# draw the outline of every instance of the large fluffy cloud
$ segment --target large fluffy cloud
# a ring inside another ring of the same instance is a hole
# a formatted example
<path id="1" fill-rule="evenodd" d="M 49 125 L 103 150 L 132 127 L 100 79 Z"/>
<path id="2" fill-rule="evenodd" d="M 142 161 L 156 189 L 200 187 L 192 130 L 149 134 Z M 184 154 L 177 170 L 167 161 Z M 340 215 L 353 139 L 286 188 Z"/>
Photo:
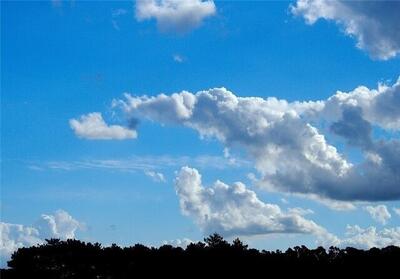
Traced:
<path id="1" fill-rule="evenodd" d="M 211 0 L 202 1 L 204 0 L 136 0 L 136 18 L 140 21 L 151 19 L 156 19 L 159 30 L 166 32 L 172 32 L 185 33 L 199 26 L 205 18 L 214 15 L 216 11 L 215 3 Z"/>
<path id="2" fill-rule="evenodd" d="M 400 52 L 400 18 L 399 14 L 400 8 L 400 1 L 346 1 L 340 0 L 336 1 L 326 0 L 297 0 L 296 4 L 291 7 L 291 11 L 296 15 L 303 16 L 308 24 L 313 24 L 320 19 L 330 20 L 335 22 L 342 27 L 344 32 L 357 40 L 357 47 L 366 50 L 372 57 L 384 60 L 394 57 Z"/>
<path id="3" fill-rule="evenodd" d="M 339 238 L 311 220 L 305 218 L 304 215 L 313 214 L 313 210 L 298 208 L 290 208 L 285 212 L 277 205 L 262 202 L 257 196 L 255 192 L 248 189 L 244 184 L 237 182 L 232 185 L 228 185 L 218 180 L 210 187 L 205 187 L 202 183 L 201 176 L 197 170 L 189 167 L 183 167 L 177 174 L 175 185 L 182 213 L 192 218 L 205 234 L 217 232 L 226 236 L 244 236 L 261 235 L 273 233 L 292 233 L 313 234 L 317 239 L 317 244 L 325 246 L 356 247 L 362 249 L 369 249 L 373 247 L 385 247 L 389 245 L 395 245 L 400 246 L 400 227 L 384 228 L 379 231 L 374 227 L 362 228 L 357 225 L 348 225 L 344 238 Z M 385 223 L 390 216 L 385 206 L 368 206 L 364 208 L 379 222 Z"/>
<path id="4" fill-rule="evenodd" d="M 86 115 L 82 115 L 79 119 L 71 119 L 69 122 L 70 126 L 78 137 L 93 140 L 109 140 L 114 139 L 121 140 L 125 139 L 136 138 L 137 134 L 135 130 L 126 128 L 118 125 L 107 125 L 103 119 L 101 113 L 95 112 Z"/>
<path id="5" fill-rule="evenodd" d="M 113 101 L 115 106 L 120 106 L 132 118 L 145 118 L 162 123 L 169 123 L 183 125 L 197 130 L 202 137 L 215 137 L 230 149 L 237 147 L 244 149 L 261 175 L 260 185 L 269 190 L 292 193 L 342 201 L 364 200 L 368 201 L 383 200 L 396 200 L 400 198 L 400 143 L 399 139 L 381 140 L 374 140 L 371 134 L 374 127 L 396 131 L 400 129 L 400 114 L 398 108 L 400 104 L 400 80 L 391 86 L 380 86 L 375 91 L 362 86 L 349 93 L 338 92 L 327 100 L 308 102 L 289 102 L 271 97 L 265 99 L 254 97 L 238 97 L 223 87 L 198 92 L 195 94 L 185 91 L 168 96 L 163 94 L 151 97 L 146 96 L 136 97 L 126 94 L 124 100 Z M 354 165 L 330 143 L 322 133 L 328 124 L 328 131 L 341 137 L 348 143 L 360 149 L 365 156 L 365 161 Z"/>
<path id="6" fill-rule="evenodd" d="M 286 212 L 282 211 L 278 205 L 265 203 L 258 199 L 256 193 L 246 188 L 243 183 L 237 182 L 232 185 L 228 185 L 220 181 L 216 181 L 213 186 L 207 188 L 202 185 L 201 176 L 197 170 L 189 167 L 183 167 L 178 174 L 175 182 L 177 194 L 179 198 L 182 213 L 193 218 L 197 225 L 207 234 L 217 232 L 227 236 L 236 235 L 250 235 L 276 233 L 299 233 L 312 234 L 323 240 L 330 239 L 331 242 L 336 238 L 327 232 L 326 230 L 312 221 L 303 217 L 305 210 L 293 209 Z"/>
<path id="7" fill-rule="evenodd" d="M 83 229 L 83 224 L 76 220 L 64 210 L 58 210 L 52 215 L 43 214 L 35 226 L 26 226 L 19 224 L 13 224 L 0 222 L 0 266 L 4 267 L 11 254 L 19 248 L 26 247 L 38 244 L 43 243 L 44 239 L 57 238 L 64 239 L 75 238 L 75 232 L 79 229 Z"/>

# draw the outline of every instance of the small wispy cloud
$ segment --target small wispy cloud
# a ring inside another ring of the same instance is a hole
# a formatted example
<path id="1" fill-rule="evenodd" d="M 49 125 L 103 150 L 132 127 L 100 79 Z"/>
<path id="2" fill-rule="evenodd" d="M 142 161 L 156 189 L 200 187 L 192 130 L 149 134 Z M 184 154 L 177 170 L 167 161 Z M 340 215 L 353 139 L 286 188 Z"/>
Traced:
<path id="1" fill-rule="evenodd" d="M 111 20 L 112 25 L 115 30 L 120 31 L 120 29 L 119 25 L 117 21 L 113 19 L 114 20 Z"/>
<path id="2" fill-rule="evenodd" d="M 116 8 L 118 9 L 113 9 L 111 13 L 112 18 L 111 23 L 114 29 L 118 31 L 120 31 L 120 27 L 118 22 L 118 18 L 127 14 L 128 14 L 128 11 L 126 9 L 120 8 Z"/>
<path id="3" fill-rule="evenodd" d="M 186 59 L 181 55 L 179 54 L 174 54 L 173 56 L 173 60 L 178 63 L 182 63 L 185 62 Z"/>
<path id="4" fill-rule="evenodd" d="M 159 172 L 151 171 L 146 171 L 144 172 L 146 176 L 150 177 L 154 182 L 166 182 L 166 180 L 163 174 Z"/>
<path id="5" fill-rule="evenodd" d="M 124 15 L 125 15 L 129 12 L 125 9 L 121 8 L 116 8 L 118 9 L 113 9 L 112 12 L 112 17 L 115 17 L 113 18 L 118 17 Z"/>
<path id="6" fill-rule="evenodd" d="M 195 157 L 183 156 L 159 155 L 161 156 L 134 156 L 127 159 L 90 159 L 86 160 L 64 161 L 32 162 L 27 162 L 29 163 L 28 167 L 33 170 L 46 170 L 44 169 L 69 171 L 86 169 L 113 170 L 129 172 L 137 172 L 135 171 L 145 172 L 146 175 L 151 176 L 152 171 L 156 177 L 160 170 L 170 167 L 175 167 L 175 168 L 190 164 L 199 168 L 208 169 L 206 168 L 221 169 L 245 167 L 250 167 L 250 162 L 242 159 L 236 159 L 234 166 L 228 159 L 221 156 L 201 155 Z M 35 165 L 35 169 L 31 167 Z"/>

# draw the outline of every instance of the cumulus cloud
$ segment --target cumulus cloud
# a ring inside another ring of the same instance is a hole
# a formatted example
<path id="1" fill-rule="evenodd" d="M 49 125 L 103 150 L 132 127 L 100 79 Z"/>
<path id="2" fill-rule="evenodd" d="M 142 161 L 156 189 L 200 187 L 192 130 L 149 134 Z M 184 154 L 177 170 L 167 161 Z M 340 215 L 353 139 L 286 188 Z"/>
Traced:
<path id="1" fill-rule="evenodd" d="M 361 201 L 396 200 L 400 198 L 400 143 L 399 139 L 375 140 L 371 136 L 374 126 L 385 130 L 400 131 L 400 78 L 393 86 L 381 85 L 376 90 L 360 86 L 350 93 L 338 92 L 326 100 L 289 102 L 272 97 L 266 99 L 255 97 L 239 97 L 224 88 L 216 88 L 192 93 L 184 91 L 170 95 L 146 96 L 136 97 L 126 94 L 124 100 L 115 100 L 113 104 L 122 108 L 129 117 L 150 119 L 164 124 L 178 124 L 197 130 L 202 138 L 212 137 L 222 142 L 227 149 L 241 148 L 253 162 L 261 177 L 259 185 L 268 190 L 304 195 L 314 199 L 318 198 L 326 203 L 331 200 L 342 201 Z M 327 125 L 331 127 L 328 132 L 335 134 L 362 151 L 365 157 L 364 161 L 354 164 L 329 143 L 319 126 Z"/>
<path id="2" fill-rule="evenodd" d="M 373 219 L 377 222 L 381 223 L 384 226 L 391 217 L 391 215 L 387 209 L 388 208 L 384 205 L 378 205 L 376 206 L 368 206 L 364 207 L 364 210 L 368 212 Z"/>
<path id="3" fill-rule="evenodd" d="M 153 181 L 158 182 L 166 182 L 164 175 L 162 173 L 153 171 L 145 171 L 145 175 L 151 178 Z"/>
<path id="4" fill-rule="evenodd" d="M 43 239 L 49 238 L 70 239 L 75 238 L 75 232 L 79 229 L 83 229 L 83 224 L 76 220 L 64 210 L 58 210 L 52 215 L 42 214 L 40 220 L 37 222 L 36 227 L 40 233 L 40 237 Z"/>
<path id="5" fill-rule="evenodd" d="M 202 230 L 206 234 L 217 232 L 226 236 L 241 235 L 258 235 L 274 233 L 295 233 L 312 234 L 323 240 L 330 239 L 330 241 L 336 238 L 314 222 L 303 217 L 306 211 L 302 209 L 295 209 L 284 212 L 278 205 L 265 203 L 258 199 L 256 193 L 248 189 L 243 183 L 237 182 L 232 185 L 228 185 L 220 181 L 216 181 L 212 187 L 204 187 L 201 180 L 201 176 L 197 170 L 189 167 L 182 167 L 177 176 L 175 182 L 176 190 L 179 200 L 182 213 L 187 216 L 193 218 L 195 222 Z"/>
<path id="6" fill-rule="evenodd" d="M 308 24 L 313 24 L 320 19 L 333 21 L 343 28 L 344 33 L 357 39 L 357 47 L 366 51 L 374 58 L 385 60 L 392 58 L 400 53 L 400 29 L 397 27 L 400 26 L 400 19 L 399 15 L 400 5 L 400 1 L 345 1 L 341 0 L 337 1 L 323 0 L 297 0 L 296 4 L 291 6 L 292 13 L 303 17 Z"/>
<path id="7" fill-rule="evenodd" d="M 347 246 L 356 247 L 362 249 L 369 249 L 373 247 L 377 247 L 382 248 L 391 245 L 400 246 L 400 227 L 390 228 L 385 228 L 379 231 L 373 226 L 366 228 L 362 228 L 357 225 L 352 226 L 348 225 L 346 231 L 346 237 L 340 241 L 340 246 Z"/>
<path id="8" fill-rule="evenodd" d="M 117 125 L 107 125 L 103 119 L 101 113 L 94 112 L 86 115 L 82 115 L 79 119 L 71 119 L 69 122 L 71 128 L 78 137 L 87 139 L 92 140 L 110 140 L 114 139 L 119 140 L 135 138 L 137 137 L 137 131 L 130 129 Z"/>
<path id="9" fill-rule="evenodd" d="M 385 129 L 400 131 L 400 113 L 399 109 L 400 103 L 400 78 L 391 86 L 380 84 L 377 89 L 370 89 L 364 86 L 360 86 L 350 92 L 345 92 L 339 91 L 328 99 L 325 103 L 323 111 L 325 117 L 331 120 L 338 120 L 342 117 L 352 118 L 356 117 L 363 129 L 368 129 L 365 123 L 360 123 L 364 118 L 367 122 Z M 365 136 L 369 134 L 368 133 L 363 135 Z"/>
<path id="10" fill-rule="evenodd" d="M 163 32 L 170 32 L 185 33 L 190 31 L 201 25 L 201 24 L 205 18 L 212 16 L 216 14 L 216 6 L 212 0 L 202 1 L 204 0 L 136 0 L 136 19 L 139 21 L 155 19 L 159 30 Z"/>
<path id="11" fill-rule="evenodd" d="M 64 239 L 75 238 L 75 232 L 79 229 L 83 229 L 83 224 L 76 220 L 64 210 L 58 210 L 52 215 L 43 214 L 35 226 L 26 226 L 19 224 L 13 224 L 0 222 L 0 266 L 4 268 L 12 253 L 16 250 L 23 247 L 27 247 L 38 244 L 43 243 L 45 238 L 57 238 Z"/>
<path id="12" fill-rule="evenodd" d="M 26 227 L 22 225 L 0 222 L 0 267 L 4 267 L 11 254 L 16 250 L 22 247 L 35 245 L 36 244 L 41 243 L 42 240 L 39 237 L 39 233 L 37 229 L 32 227 Z"/>

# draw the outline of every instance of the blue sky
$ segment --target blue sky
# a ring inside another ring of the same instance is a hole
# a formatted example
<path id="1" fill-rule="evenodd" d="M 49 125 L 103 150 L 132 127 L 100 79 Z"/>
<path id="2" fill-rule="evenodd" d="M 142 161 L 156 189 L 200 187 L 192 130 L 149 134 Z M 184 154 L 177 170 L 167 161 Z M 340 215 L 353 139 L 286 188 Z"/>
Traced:
<path id="1" fill-rule="evenodd" d="M 211 224 L 203 224 L 193 212 L 182 209 L 182 196 L 176 195 L 176 181 L 181 167 L 187 165 L 201 173 L 203 184 L 209 186 L 219 179 L 229 185 L 237 181 L 245 183 L 248 191 L 254 191 L 261 202 L 278 205 L 283 211 L 299 207 L 314 212 L 301 217 L 314 222 L 339 238 L 344 238 L 347 225 L 376 229 L 377 233 L 385 228 L 399 231 L 400 217 L 393 208 L 400 208 L 398 188 L 390 188 L 386 198 L 349 198 L 338 198 L 343 193 L 323 197 L 324 190 L 306 193 L 299 198 L 299 190 L 276 186 L 273 191 L 259 185 L 264 173 L 254 165 L 259 158 L 248 154 L 248 147 L 222 140 L 215 135 L 201 137 L 202 129 L 188 128 L 188 123 L 162 118 L 170 112 L 168 107 L 151 107 L 161 115 L 155 116 L 144 107 L 133 116 L 140 122 L 137 127 L 127 127 L 132 115 L 112 105 L 113 100 L 124 100 L 123 94 L 155 96 L 161 93 L 168 95 L 186 90 L 194 94 L 201 90 L 224 87 L 238 97 L 275 97 L 289 102 L 326 100 L 338 91 L 350 92 L 362 85 L 374 91 L 380 82 L 388 85 L 397 102 L 400 92 L 396 83 L 400 73 L 400 37 L 397 33 L 364 34 L 366 29 L 359 28 L 350 33 L 345 16 L 321 14 L 316 22 L 307 22 L 308 8 L 292 10 L 297 1 L 238 2 L 234 1 L 209 2 L 208 10 L 198 1 L 199 22 L 190 22 L 195 16 L 186 17 L 164 30 L 162 25 L 172 19 L 149 13 L 148 18 L 138 18 L 138 4 L 130 1 L 103 2 L 91 1 L 15 2 L 1 2 L 1 150 L 1 221 L 8 224 L 19 224 L 35 228 L 42 214 L 54 214 L 59 208 L 84 225 L 72 229 L 76 237 L 84 240 L 127 245 L 140 242 L 157 246 L 167 240 L 184 239 L 201 240 Z M 106 123 L 136 131 L 137 137 L 122 140 L 91 138 L 70 127 L 70 121 L 92 112 L 99 112 Z M 265 249 L 283 249 L 297 244 L 316 245 L 316 234 L 261 231 L 255 234 L 226 230 L 227 236 L 242 235 L 251 245 Z M 365 120 L 371 123 L 375 137 L 399 142 L 399 113 L 381 118 L 375 110 L 370 115 L 364 112 Z M 314 119 L 315 126 L 348 162 L 357 163 L 364 160 L 360 147 L 347 144 L 345 138 L 329 133 L 330 129 Z M 320 202 L 322 198 L 352 204 L 354 210 L 337 210 Z M 381 39 L 387 48 L 377 50 L 366 40 L 370 37 Z M 394 16 L 394 22 L 385 19 L 379 28 L 397 29 Z M 391 216 L 377 222 L 370 211 L 379 212 L 386 217 L 385 211 Z M 349 5 L 354 13 L 373 13 L 374 10 L 353 8 L 347 3 L 337 2 L 342 5 Z M 179 8 L 179 0 L 172 13 L 184 13 Z M 224 147 L 230 148 L 230 157 L 224 156 Z M 194 119 L 192 125 L 208 125 Z M 158 2 L 161 8 L 170 1 Z M 182 31 L 178 26 L 185 26 L 190 29 Z M 391 4 L 384 2 L 385 8 L 390 9 Z"/>

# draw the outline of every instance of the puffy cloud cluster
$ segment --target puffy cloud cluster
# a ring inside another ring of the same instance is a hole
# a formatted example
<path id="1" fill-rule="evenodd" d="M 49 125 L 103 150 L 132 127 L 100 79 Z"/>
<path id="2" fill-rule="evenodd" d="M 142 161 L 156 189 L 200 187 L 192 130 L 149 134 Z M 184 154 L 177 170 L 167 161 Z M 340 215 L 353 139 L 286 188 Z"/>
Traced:
<path id="1" fill-rule="evenodd" d="M 11 254 L 16 250 L 22 247 L 34 245 L 43 242 L 39 237 L 39 232 L 36 228 L 23 226 L 23 225 L 0 222 L 0 267 L 4 267 Z"/>
<path id="2" fill-rule="evenodd" d="M 385 205 L 378 205 L 376 206 L 368 206 L 364 207 L 364 210 L 368 212 L 373 219 L 377 222 L 383 224 L 384 226 L 391 217 L 391 215 Z"/>
<path id="3" fill-rule="evenodd" d="M 333 246 L 345 247 L 350 246 L 362 249 L 369 249 L 373 247 L 385 247 L 389 245 L 400 246 L 400 227 L 377 229 L 372 226 L 364 229 L 357 225 L 347 225 L 345 237 L 340 238 L 330 233 L 324 228 L 309 219 L 304 218 L 304 215 L 313 214 L 313 210 L 300 208 L 289 208 L 285 213 L 278 205 L 265 203 L 258 199 L 256 193 L 246 188 L 244 184 L 237 182 L 232 185 L 228 185 L 220 181 L 216 181 L 212 187 L 203 186 L 201 176 L 195 168 L 183 167 L 177 175 L 175 185 L 181 208 L 183 214 L 192 218 L 205 234 L 217 232 L 227 236 L 242 236 L 261 235 L 273 233 L 292 233 L 313 234 L 317 239 L 317 243 L 326 247 Z M 365 207 L 377 221 L 385 223 L 390 216 L 385 206 L 380 205 L 375 207 L 369 206 Z M 171 241 L 163 243 L 186 247 L 187 243 Z"/>
<path id="4" fill-rule="evenodd" d="M 205 18 L 212 16 L 216 13 L 216 6 L 212 0 L 202 1 L 204 0 L 136 0 L 136 19 L 139 21 L 154 19 L 157 21 L 158 30 L 165 32 L 172 32 L 185 33 L 199 26 Z"/>
<path id="5" fill-rule="evenodd" d="M 391 245 L 400 246 L 400 227 L 390 228 L 385 228 L 379 231 L 373 226 L 366 228 L 362 228 L 356 225 L 354 226 L 347 226 L 347 230 L 346 235 L 348 236 L 340 241 L 340 245 L 345 247 L 346 246 L 357 247 L 361 249 L 369 249 L 373 247 L 385 247 Z"/>
<path id="6" fill-rule="evenodd" d="M 0 222 L 0 266 L 3 268 L 13 252 L 19 248 L 43 243 L 44 239 L 53 238 L 67 239 L 75 237 L 75 232 L 79 229 L 83 229 L 83 224 L 76 220 L 64 210 L 58 210 L 52 215 L 43 214 L 35 226 L 26 226 L 19 224 L 13 224 Z"/>
<path id="7" fill-rule="evenodd" d="M 40 233 L 40 237 L 43 239 L 49 238 L 72 239 L 75 237 L 75 232 L 79 229 L 83 229 L 83 224 L 76 220 L 64 210 L 58 210 L 52 215 L 42 214 L 39 220 L 36 225 L 36 227 Z"/>
<path id="8" fill-rule="evenodd" d="M 137 133 L 135 130 L 126 128 L 118 125 L 107 125 L 103 119 L 101 113 L 94 112 L 86 115 L 82 115 L 79 119 L 71 119 L 69 122 L 71 128 L 78 137 L 87 139 L 92 140 L 108 140 L 115 139 L 119 140 L 135 138 L 137 137 Z"/>
<path id="9" fill-rule="evenodd" d="M 299 208 L 290 210 L 286 212 L 282 211 L 278 205 L 265 203 L 259 200 L 255 192 L 248 189 L 243 183 L 237 182 L 232 185 L 228 185 L 220 181 L 216 181 L 213 186 L 207 188 L 202 185 L 201 176 L 197 170 L 189 167 L 183 167 L 178 174 L 175 181 L 176 191 L 179 198 L 181 210 L 184 215 L 191 217 L 202 230 L 206 234 L 217 232 L 226 236 L 241 235 L 251 235 L 277 233 L 297 233 L 312 234 L 324 241 L 329 240 L 333 242 L 336 238 L 314 222 L 303 217 L 303 215 L 311 212 Z"/>
<path id="10" fill-rule="evenodd" d="M 373 57 L 379 59 L 386 60 L 394 57 L 400 53 L 400 23 L 400 18 L 399 14 L 400 6 L 400 1 L 348 1 L 340 0 L 336 1 L 326 0 L 297 0 L 296 4 L 291 6 L 292 13 L 303 17 L 308 24 L 313 24 L 320 19 L 323 19 L 335 22 L 342 27 L 344 32 L 357 40 L 357 47 L 366 51 Z"/>
<path id="11" fill-rule="evenodd" d="M 332 120 L 336 120 L 346 113 L 354 114 L 357 117 L 361 117 L 371 124 L 379 126 L 384 129 L 396 130 L 400 130 L 400 110 L 398 109 L 400 105 L 400 78 L 391 86 L 380 84 L 377 89 L 370 89 L 364 86 L 360 86 L 348 93 L 339 91 L 325 102 L 324 109 L 324 117 Z M 365 123 L 361 126 L 365 128 Z"/>
<path id="12" fill-rule="evenodd" d="M 355 201 L 395 200 L 400 199 L 400 141 L 396 139 L 384 140 L 374 140 L 371 135 L 374 126 L 398 132 L 400 128 L 400 84 L 400 80 L 391 86 L 380 86 L 375 91 L 362 86 L 349 93 L 339 92 L 326 100 L 305 102 L 289 102 L 275 98 L 239 97 L 224 88 L 216 88 L 198 92 L 194 94 L 186 91 L 170 95 L 146 96 L 136 97 L 126 94 L 124 100 L 115 100 L 113 105 L 121 107 L 133 119 L 144 118 L 163 123 L 179 124 L 197 130 L 202 137 L 213 137 L 218 139 L 228 148 L 240 147 L 245 150 L 248 156 L 254 161 L 254 165 L 261 175 L 260 186 L 269 190 L 307 195 L 313 198 L 317 197 L 323 200 Z M 348 143 L 361 149 L 365 156 L 365 160 L 357 164 L 352 163 L 332 145 L 328 143 L 318 126 L 322 123 L 328 124 L 330 132 L 341 137 Z"/>

